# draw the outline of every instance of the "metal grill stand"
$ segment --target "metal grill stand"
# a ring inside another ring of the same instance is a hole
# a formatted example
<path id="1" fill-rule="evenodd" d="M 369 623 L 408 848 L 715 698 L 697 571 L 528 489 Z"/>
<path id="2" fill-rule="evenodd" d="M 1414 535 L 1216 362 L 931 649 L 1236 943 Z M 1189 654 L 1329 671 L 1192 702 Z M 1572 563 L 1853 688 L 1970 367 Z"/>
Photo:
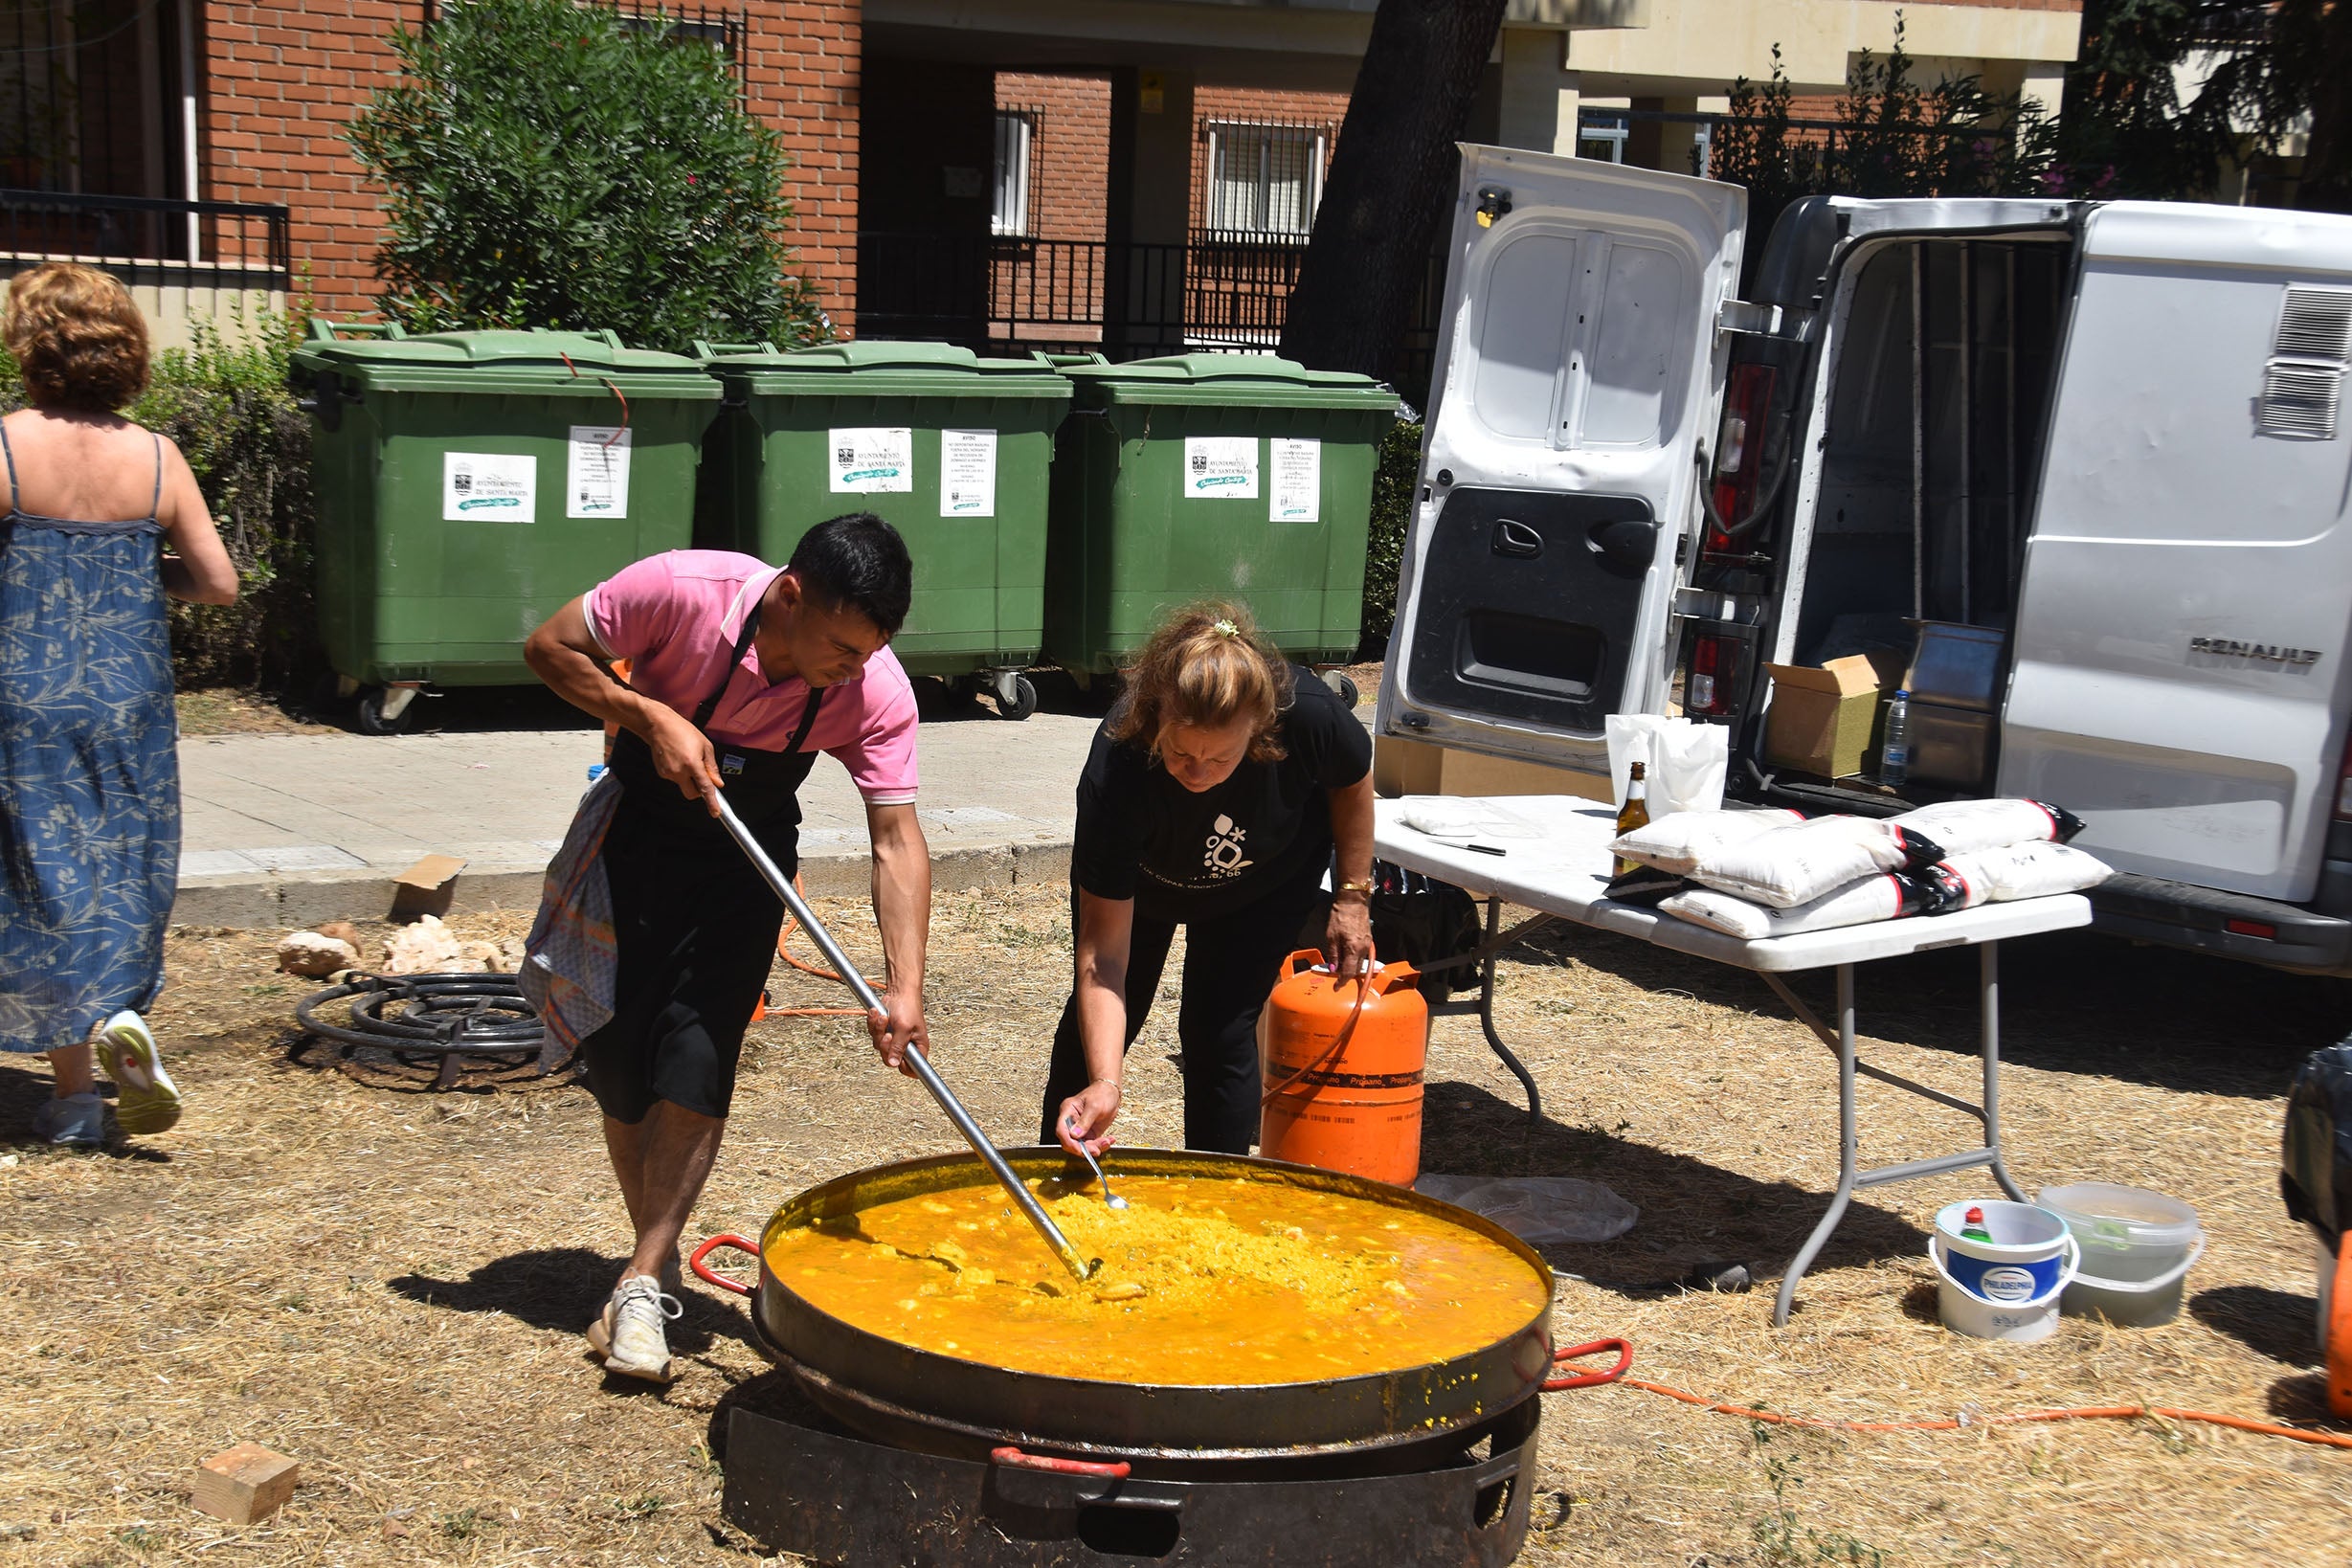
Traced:
<path id="1" fill-rule="evenodd" d="M 1279 1480 L 1280 1467 L 1238 1463 L 1230 1475 L 1182 1480 L 1131 1477 L 1125 1464 L 1080 1466 L 1002 1449 L 991 1463 L 861 1441 L 818 1417 L 733 1408 L 727 1426 L 724 1516 L 768 1548 L 840 1568 L 1085 1568 L 1147 1560 L 1181 1568 L 1356 1568 L 1373 1563 L 1500 1568 L 1517 1558 L 1528 1530 L 1540 1400 L 1531 1395 L 1495 1425 L 1487 1458 L 1458 1453 L 1419 1472 Z"/>
<path id="2" fill-rule="evenodd" d="M 510 975 L 484 973 L 386 976 L 355 972 L 298 1003 L 294 1014 L 303 1032 L 330 1042 L 337 1064 L 361 1080 L 425 1086 L 440 1091 L 463 1086 L 485 1087 L 551 1078 L 573 1064 L 572 1054 L 550 1037 Z M 348 1024 L 322 1021 L 316 1010 L 349 997 Z"/>

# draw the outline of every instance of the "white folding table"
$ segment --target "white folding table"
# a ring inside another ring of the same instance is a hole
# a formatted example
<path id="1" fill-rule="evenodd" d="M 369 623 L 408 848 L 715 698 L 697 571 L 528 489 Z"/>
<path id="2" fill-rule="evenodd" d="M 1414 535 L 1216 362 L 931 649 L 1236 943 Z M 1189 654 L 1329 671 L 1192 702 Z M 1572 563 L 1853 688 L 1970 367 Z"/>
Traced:
<path id="1" fill-rule="evenodd" d="M 2005 1167 L 1999 1106 L 1999 942 L 2008 938 L 2089 925 L 2091 903 L 2079 893 L 1988 905 L 1941 916 L 1913 918 L 1751 941 L 1708 930 L 1644 906 L 1608 899 L 1615 812 L 1581 796 L 1529 796 L 1432 799 L 1429 803 L 1470 818 L 1467 843 L 1435 839 L 1401 820 L 1418 797 L 1381 800 L 1377 804 L 1376 855 L 1464 889 L 1486 904 L 1485 936 L 1478 950 L 1479 997 L 1442 1004 L 1433 1013 L 1478 1017 L 1490 1046 L 1528 1090 L 1531 1120 L 1540 1116 L 1540 1096 L 1534 1079 L 1499 1034 L 1493 1012 L 1495 964 L 1502 952 L 1536 930 L 1562 919 L 1757 973 L 1836 1055 L 1839 1064 L 1840 1176 L 1830 1205 L 1786 1270 L 1775 1304 L 1774 1324 L 1784 1325 L 1800 1280 L 1839 1224 L 1855 1190 L 1984 1166 L 2012 1199 L 2026 1199 Z M 1982 1103 L 1973 1104 L 1856 1060 L 1854 967 L 1877 959 L 1969 944 L 1979 947 Z M 1982 1126 L 1981 1147 L 1868 1169 L 1857 1164 L 1856 1075 L 1866 1076 L 1976 1118 Z M 1836 969 L 1837 1025 L 1831 1029 L 1787 987 L 1782 974 L 1824 968 Z M 1505 903 L 1537 911 L 1507 931 L 1498 929 Z"/>

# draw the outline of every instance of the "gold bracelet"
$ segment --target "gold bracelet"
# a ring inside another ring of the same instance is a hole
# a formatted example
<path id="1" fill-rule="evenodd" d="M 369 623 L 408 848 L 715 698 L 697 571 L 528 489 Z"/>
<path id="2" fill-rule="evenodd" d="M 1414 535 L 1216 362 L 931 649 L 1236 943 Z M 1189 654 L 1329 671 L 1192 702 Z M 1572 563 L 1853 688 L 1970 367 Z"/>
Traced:
<path id="1" fill-rule="evenodd" d="M 1360 893 L 1368 900 L 1374 889 L 1374 885 L 1368 880 L 1341 882 L 1336 887 L 1334 897 L 1343 896 L 1350 893 Z"/>

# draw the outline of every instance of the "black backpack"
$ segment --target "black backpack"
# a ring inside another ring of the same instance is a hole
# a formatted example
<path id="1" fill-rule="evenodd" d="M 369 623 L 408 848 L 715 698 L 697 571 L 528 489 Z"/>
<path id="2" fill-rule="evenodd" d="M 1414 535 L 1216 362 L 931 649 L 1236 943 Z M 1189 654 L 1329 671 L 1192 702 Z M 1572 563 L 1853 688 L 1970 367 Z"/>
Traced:
<path id="1" fill-rule="evenodd" d="M 1376 951 L 1382 959 L 1402 958 L 1423 971 L 1418 986 L 1425 1001 L 1444 1002 L 1454 989 L 1467 989 L 1476 983 L 1477 966 L 1459 962 L 1429 974 L 1428 968 L 1476 952 L 1483 932 L 1477 904 L 1464 889 L 1378 859 L 1372 868 L 1371 921 Z"/>

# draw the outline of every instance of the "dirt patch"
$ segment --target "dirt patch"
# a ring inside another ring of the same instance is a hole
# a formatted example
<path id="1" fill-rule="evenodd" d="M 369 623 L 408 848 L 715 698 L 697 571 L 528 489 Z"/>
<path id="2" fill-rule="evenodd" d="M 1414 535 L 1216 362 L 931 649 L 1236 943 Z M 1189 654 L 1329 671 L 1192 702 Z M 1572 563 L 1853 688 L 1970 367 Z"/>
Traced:
<path id="1" fill-rule="evenodd" d="M 248 1563 L 740 1563 L 757 1554 L 718 1518 L 712 1412 L 766 1374 L 735 1300 L 692 1285 L 673 1341 L 686 1370 L 666 1393 L 605 1383 L 577 1339 L 618 1268 L 626 1234 L 589 1100 L 576 1088 L 451 1096 L 386 1091 L 296 1060 L 288 1010 L 309 983 L 270 972 L 273 932 L 177 931 L 158 1023 L 190 1105 L 178 1131 L 82 1157 L 10 1145 L 19 1163 L 0 1170 L 0 1292 L 10 1301 L 14 1353 L 0 1369 L 0 1563 L 186 1562 L 224 1545 Z M 1440 1022 L 1430 1062 L 1429 1169 L 1581 1176 L 1606 1182 L 1643 1212 L 1620 1242 L 1559 1250 L 1558 1338 L 1630 1337 L 1638 1375 L 1739 1402 L 1838 1419 L 1907 1419 L 2144 1401 L 2321 1424 L 2309 1241 L 2284 1219 L 2274 1192 L 2280 1091 L 2299 1054 L 2344 1032 L 2342 987 L 2072 936 L 2017 943 L 2007 952 L 2005 1100 L 2017 1176 L 2027 1187 L 2091 1177 L 2156 1187 L 2197 1204 L 2212 1239 L 2179 1323 L 2134 1333 L 2069 1319 L 2050 1344 L 2007 1348 L 1953 1336 L 1936 1322 L 1924 1233 L 1936 1205 L 1991 1189 L 1970 1175 L 1866 1193 L 1804 1286 L 1790 1328 L 1771 1330 L 1768 1294 L 1689 1294 L 1669 1285 L 1703 1260 L 1745 1259 L 1773 1276 L 1819 1214 L 1836 1169 L 1834 1081 L 1826 1054 L 1752 977 L 1585 931 L 1545 936 L 1505 970 L 1501 1017 L 1546 1093 L 1540 1125 L 1467 1019 Z M 1622 1387 L 1549 1396 L 1528 1563 L 2266 1563 L 2343 1559 L 2352 1456 L 2190 1423 L 2109 1421 L 1886 1435 L 1774 1431 Z M 846 1170 L 954 1144 L 915 1085 L 879 1070 L 854 1019 L 775 1019 L 754 1027 L 725 1154 L 689 1234 L 753 1230 L 787 1195 Z M 1034 1131 L 1044 1044 L 1067 979 L 1063 896 L 1042 888 L 939 899 L 931 992 L 941 1067 L 997 1136 L 1017 1143 Z M 1866 970 L 1860 1000 L 1872 1061 L 1956 1094 L 1973 1089 L 1974 960 L 1949 952 Z M 303 1488 L 267 1525 L 235 1532 L 189 1509 L 194 1462 L 245 1439 L 299 1457 Z M 1880 1162 L 1965 1143 L 1967 1122 L 1866 1082 L 1866 1157 Z M 1154 1144 L 1180 1136 L 1170 1005 L 1136 1045 L 1127 1137 Z M 38 1058 L 0 1059 L 0 1137 L 21 1139 L 47 1080 Z M 837 1005 L 839 989 L 779 968 L 779 1005 Z M 869 959 L 876 946 L 862 905 L 835 900 L 824 911 Z M 463 938 L 515 935 L 518 915 L 457 921 Z"/>
<path id="2" fill-rule="evenodd" d="M 317 734 L 336 732 L 341 727 L 321 722 L 304 707 L 244 688 L 221 687 L 178 691 L 175 701 L 179 730 L 183 736 L 210 736 L 268 733 Z"/>

